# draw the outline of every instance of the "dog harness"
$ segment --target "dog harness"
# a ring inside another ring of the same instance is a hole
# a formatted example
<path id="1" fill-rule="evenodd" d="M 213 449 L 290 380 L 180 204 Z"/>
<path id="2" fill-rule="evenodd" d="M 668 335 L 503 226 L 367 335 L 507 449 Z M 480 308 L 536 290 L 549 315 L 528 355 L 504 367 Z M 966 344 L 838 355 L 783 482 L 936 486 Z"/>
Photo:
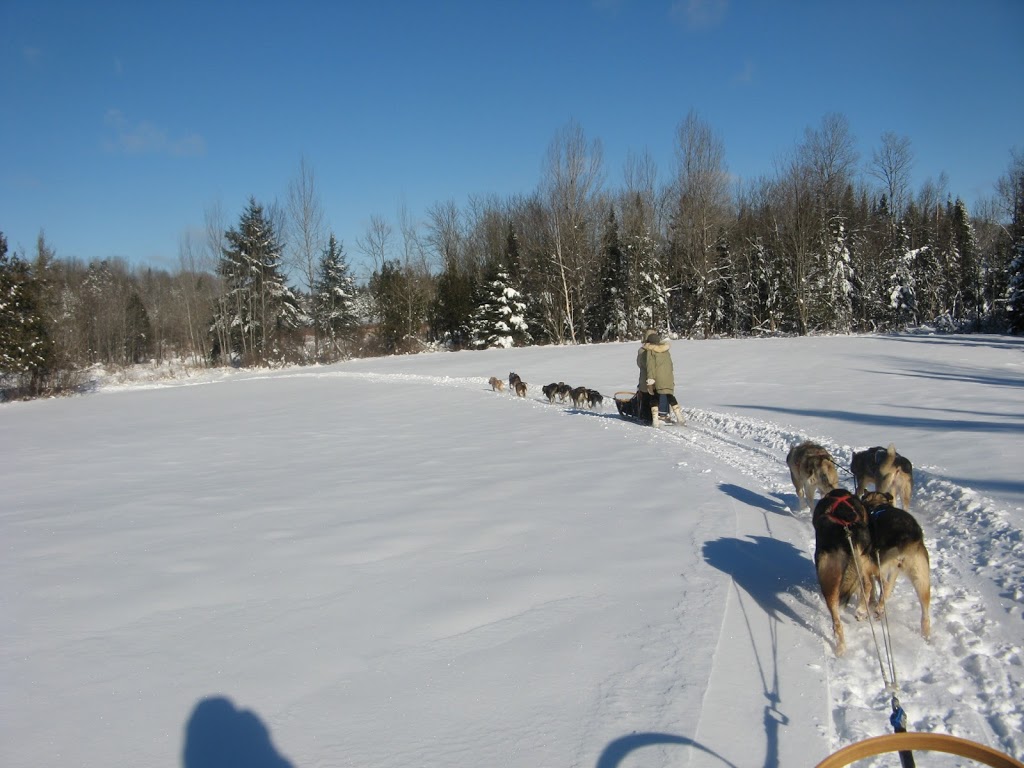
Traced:
<path id="1" fill-rule="evenodd" d="M 826 516 L 829 520 L 841 526 L 846 527 L 854 525 L 857 517 L 856 510 L 850 502 L 851 494 L 848 493 L 842 496 L 837 496 L 832 502 L 828 509 Z M 847 505 L 854 513 L 854 520 L 845 520 L 835 515 L 835 510 L 841 505 Z"/>

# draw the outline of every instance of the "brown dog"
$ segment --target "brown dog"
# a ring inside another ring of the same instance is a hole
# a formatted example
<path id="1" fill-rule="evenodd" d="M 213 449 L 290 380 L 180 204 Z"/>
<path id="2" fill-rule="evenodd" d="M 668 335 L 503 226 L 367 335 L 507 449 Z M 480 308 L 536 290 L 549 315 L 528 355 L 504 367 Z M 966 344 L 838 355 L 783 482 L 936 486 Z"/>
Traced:
<path id="1" fill-rule="evenodd" d="M 823 496 L 839 486 L 835 462 L 825 448 L 813 442 L 804 442 L 792 447 L 787 455 L 786 462 L 789 468 L 800 507 L 812 508 L 816 491 Z"/>
<path id="2" fill-rule="evenodd" d="M 516 392 L 516 383 L 522 380 L 516 372 L 509 372 L 508 383 L 510 392 Z"/>
<path id="3" fill-rule="evenodd" d="M 846 648 L 845 637 L 839 611 L 841 605 L 846 604 L 853 595 L 859 595 L 857 613 L 858 620 L 867 616 L 868 604 L 878 572 L 870 555 L 871 545 L 867 511 L 863 503 L 847 490 L 839 488 L 829 491 L 815 506 L 812 516 L 812 522 L 815 533 L 815 546 L 814 561 L 820 588 L 832 619 L 837 656 L 843 655 Z"/>
<path id="4" fill-rule="evenodd" d="M 881 592 L 877 601 L 876 615 L 880 615 L 893 590 L 898 575 L 901 570 L 910 581 L 916 591 L 921 609 L 921 633 L 926 640 L 930 634 L 930 563 L 921 526 L 911 514 L 893 505 L 893 495 L 887 492 L 865 492 L 861 498 L 868 513 L 868 526 L 871 539 L 871 555 L 878 568 L 877 577 Z"/>
<path id="5" fill-rule="evenodd" d="M 913 471 L 911 462 L 897 453 L 894 445 L 890 444 L 887 449 L 877 446 L 853 454 L 850 468 L 856 482 L 856 494 L 861 497 L 870 483 L 877 492 L 892 493 L 894 502 L 897 498 L 904 509 L 909 509 L 913 490 Z"/>
<path id="6" fill-rule="evenodd" d="M 515 392 L 517 396 L 521 397 L 525 397 L 527 392 L 527 384 L 521 380 L 517 380 L 515 383 Z"/>
<path id="7" fill-rule="evenodd" d="M 499 379 L 493 376 L 489 378 L 488 382 L 492 389 L 492 391 L 503 392 L 505 386 L 503 380 Z"/>

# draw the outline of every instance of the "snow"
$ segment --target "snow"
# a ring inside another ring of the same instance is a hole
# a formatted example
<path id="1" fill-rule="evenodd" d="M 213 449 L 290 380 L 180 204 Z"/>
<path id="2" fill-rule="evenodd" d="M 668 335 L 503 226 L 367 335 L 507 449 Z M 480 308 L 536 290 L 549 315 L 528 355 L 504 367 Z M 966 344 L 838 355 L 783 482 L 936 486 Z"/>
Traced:
<path id="1" fill-rule="evenodd" d="M 608 397 L 635 384 L 635 343 L 460 352 L 360 360 L 323 367 L 175 375 L 103 377 L 87 396 L 0 405 L 3 558 L 0 562 L 0 761 L 4 766 L 225 765 L 229 754 L 253 766 L 785 766 L 812 765 L 843 745 L 891 731 L 880 657 L 869 625 L 844 612 L 848 653 L 837 659 L 812 563 L 810 512 L 798 509 L 783 457 L 791 444 L 808 437 L 824 444 L 844 468 L 854 450 L 892 442 L 915 466 L 915 512 L 932 557 L 932 640 L 920 638 L 917 600 L 907 581 L 898 585 L 888 613 L 900 698 L 911 730 L 952 734 L 1024 756 L 1024 488 L 1020 468 L 1024 415 L 1024 340 L 1010 337 L 913 335 L 673 342 L 678 397 L 688 414 L 688 427 L 657 430 L 620 421 L 610 403 L 593 413 L 547 402 L 539 388 L 552 380 L 596 388 Z M 486 379 L 513 371 L 530 384 L 526 399 L 491 391 Z M 928 765 L 958 764 L 935 754 Z M 893 755 L 865 765 L 893 765 Z"/>

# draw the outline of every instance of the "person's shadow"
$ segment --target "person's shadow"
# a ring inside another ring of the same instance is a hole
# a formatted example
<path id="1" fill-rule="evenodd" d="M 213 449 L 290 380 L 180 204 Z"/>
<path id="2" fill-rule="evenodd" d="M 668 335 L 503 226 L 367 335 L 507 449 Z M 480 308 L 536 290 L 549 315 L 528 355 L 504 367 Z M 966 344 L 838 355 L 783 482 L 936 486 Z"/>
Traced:
<path id="1" fill-rule="evenodd" d="M 216 696 L 201 700 L 194 709 L 186 725 L 185 742 L 182 759 L 183 768 L 294 768 L 293 764 L 277 752 L 272 742 L 268 729 L 256 715 L 250 711 L 237 709 L 227 697 Z"/>

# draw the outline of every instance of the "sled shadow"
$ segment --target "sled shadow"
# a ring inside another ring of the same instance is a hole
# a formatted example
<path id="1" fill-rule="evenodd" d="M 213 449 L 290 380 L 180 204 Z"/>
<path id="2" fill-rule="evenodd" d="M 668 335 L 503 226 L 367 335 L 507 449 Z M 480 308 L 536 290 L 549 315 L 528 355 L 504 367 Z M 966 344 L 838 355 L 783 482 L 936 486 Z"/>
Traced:
<path id="1" fill-rule="evenodd" d="M 791 544 L 763 536 L 749 536 L 745 539 L 723 538 L 706 542 L 703 547 L 703 555 L 708 564 L 731 576 L 736 585 L 750 595 L 765 612 L 774 619 L 786 619 L 812 633 L 817 631 L 782 601 L 781 596 L 798 587 L 813 591 L 816 586 L 814 566 L 804 554 Z"/>
<path id="2" fill-rule="evenodd" d="M 194 709 L 185 727 L 185 743 L 182 754 L 182 768 L 223 768 L 227 766 L 246 766 L 250 768 L 294 768 L 293 764 L 279 753 L 273 745 L 268 729 L 252 711 L 237 709 L 227 697 L 216 696 L 201 700 Z"/>
<path id="3" fill-rule="evenodd" d="M 721 765 L 739 768 L 735 764 L 703 745 L 689 738 L 672 734 L 660 733 L 634 733 L 614 740 L 607 745 L 599 757 L 594 768 L 617 768 L 633 752 L 648 746 L 663 745 L 673 745 L 690 746 L 721 761 Z"/>

